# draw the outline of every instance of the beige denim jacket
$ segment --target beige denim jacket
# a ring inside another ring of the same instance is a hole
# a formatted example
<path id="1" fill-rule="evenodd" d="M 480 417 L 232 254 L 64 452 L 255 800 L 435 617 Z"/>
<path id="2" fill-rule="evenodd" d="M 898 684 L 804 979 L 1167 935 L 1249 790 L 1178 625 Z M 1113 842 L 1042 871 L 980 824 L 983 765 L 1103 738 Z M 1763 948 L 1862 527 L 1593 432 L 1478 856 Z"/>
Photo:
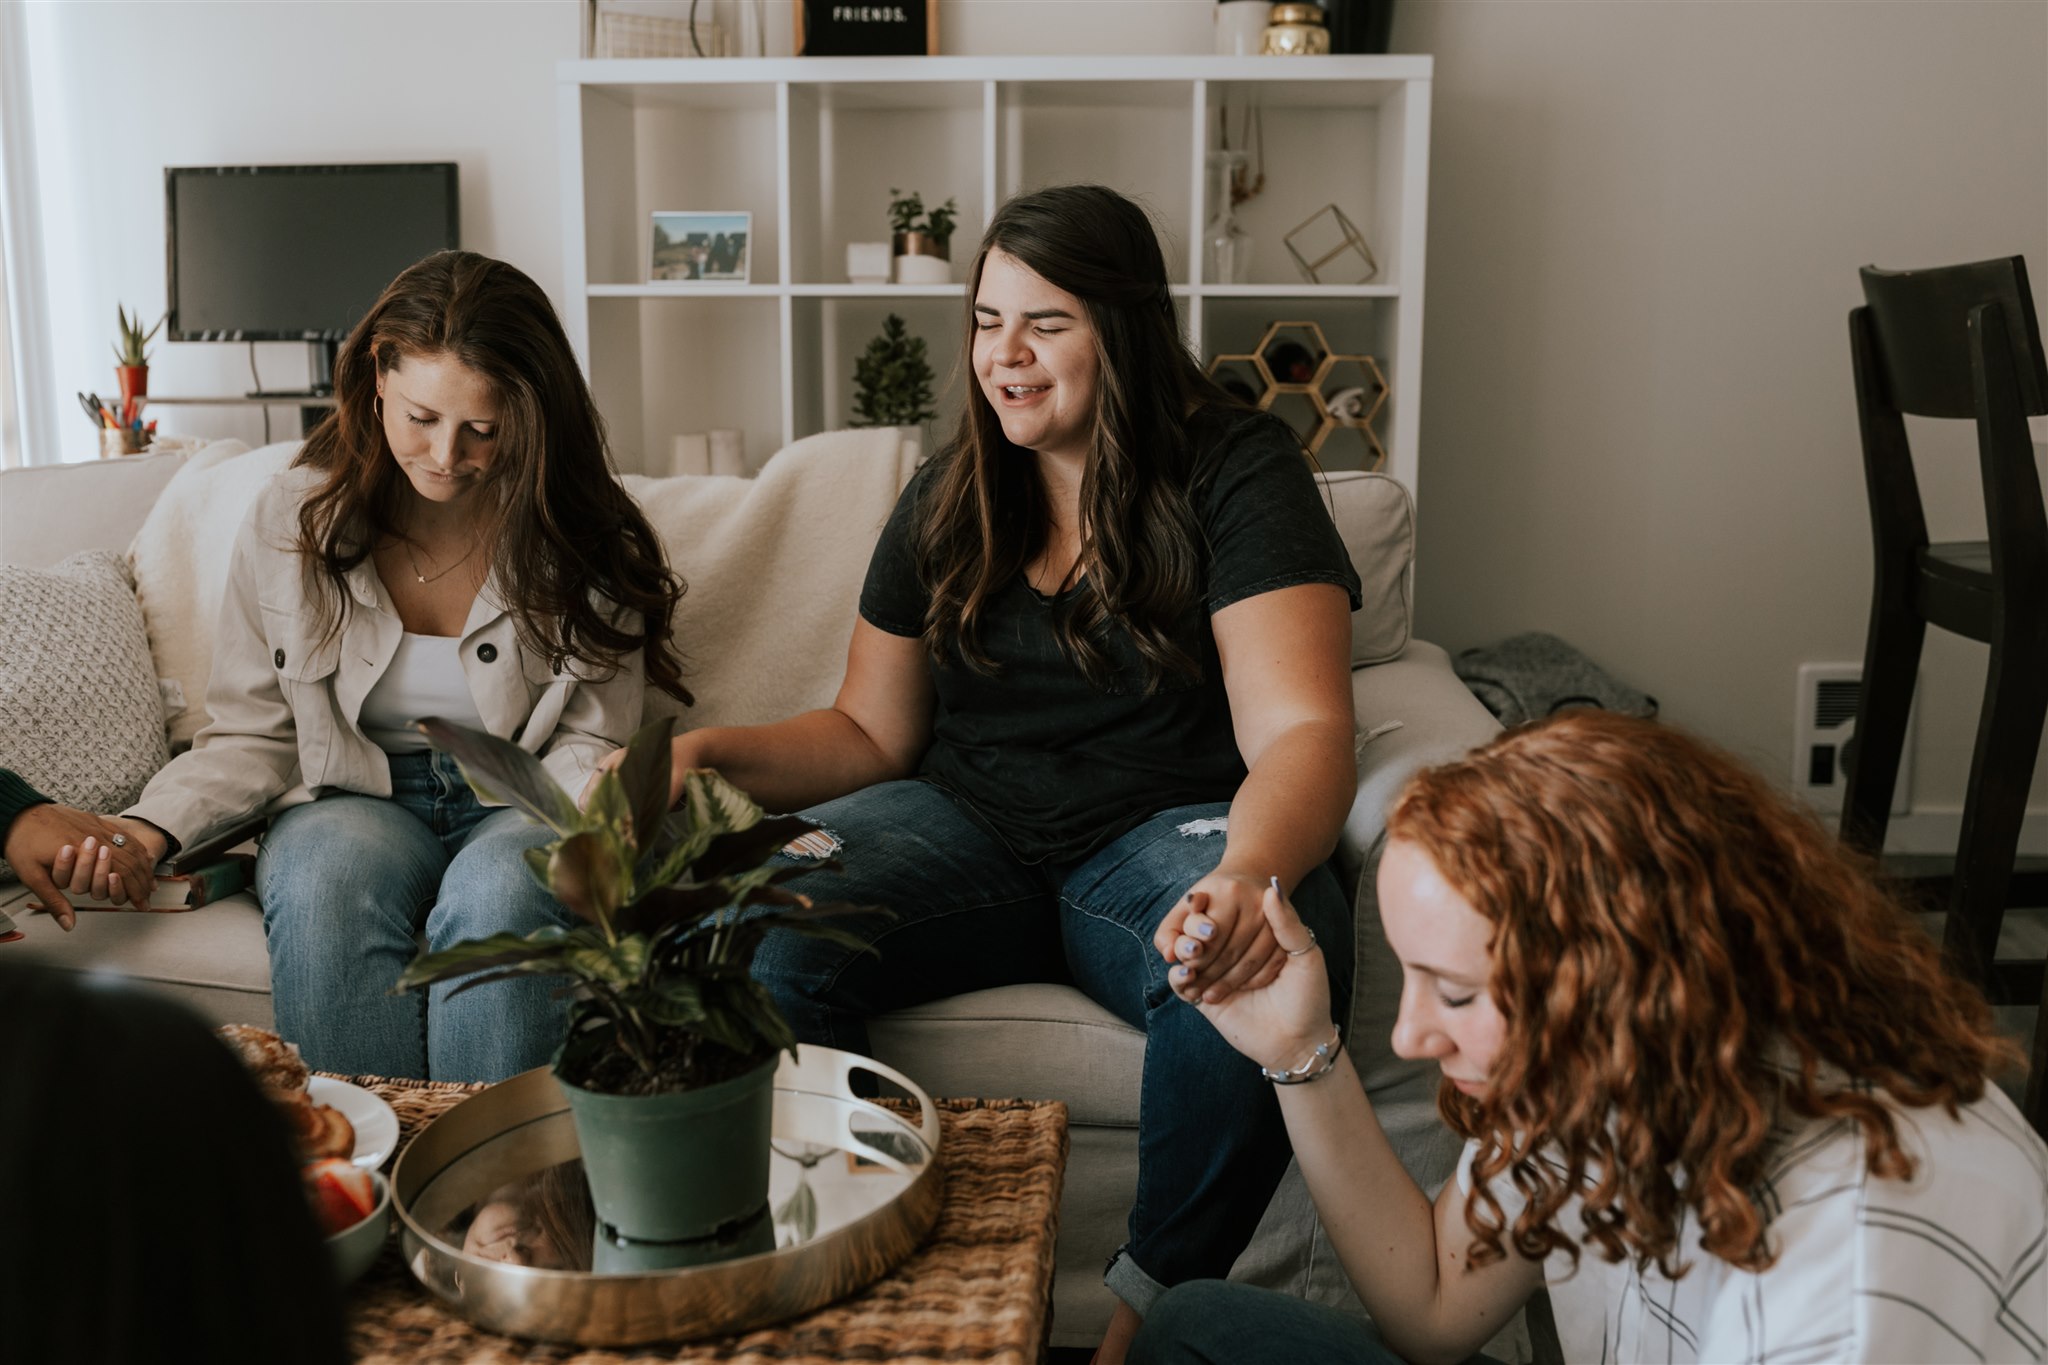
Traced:
<path id="1" fill-rule="evenodd" d="M 159 771 L 126 814 L 152 822 L 188 846 L 258 811 L 274 812 L 336 789 L 386 798 L 392 793 L 388 757 L 361 729 L 359 719 L 364 698 L 389 666 L 401 641 L 403 626 L 370 560 L 346 576 L 350 608 L 343 630 L 324 641 L 303 589 L 297 550 L 297 509 L 318 476 L 309 470 L 287 468 L 260 494 L 236 540 L 219 621 L 206 704 L 211 719 L 188 750 Z M 486 729 L 537 755 L 557 782 L 576 796 L 602 757 L 622 745 L 641 721 L 645 669 L 637 651 L 613 674 L 572 661 L 559 673 L 522 647 L 492 578 L 481 589 L 462 631 L 460 655 L 466 680 Z"/>

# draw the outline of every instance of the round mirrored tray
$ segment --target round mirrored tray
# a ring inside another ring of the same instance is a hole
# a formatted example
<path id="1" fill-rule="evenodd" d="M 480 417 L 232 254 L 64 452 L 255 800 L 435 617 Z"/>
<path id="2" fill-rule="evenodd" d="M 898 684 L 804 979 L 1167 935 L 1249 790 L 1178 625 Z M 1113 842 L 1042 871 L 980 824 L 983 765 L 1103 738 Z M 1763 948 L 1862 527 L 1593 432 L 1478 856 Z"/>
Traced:
<path id="1" fill-rule="evenodd" d="M 620 1346 L 735 1332 L 793 1317 L 852 1293 L 880 1277 L 908 1255 L 931 1227 L 940 1205 L 939 1122 L 931 1099 L 907 1077 L 870 1059 L 807 1044 L 797 1060 L 784 1056 L 775 1077 L 769 1199 L 760 1213 L 697 1243 L 623 1243 L 594 1218 L 567 1099 L 546 1067 L 524 1073 L 458 1104 L 428 1126 L 401 1154 L 391 1178 L 405 1261 L 419 1281 L 481 1327 L 506 1334 L 585 1345 Z M 863 1071 L 901 1089 L 911 1102 L 889 1107 L 854 1095 L 852 1078 Z"/>

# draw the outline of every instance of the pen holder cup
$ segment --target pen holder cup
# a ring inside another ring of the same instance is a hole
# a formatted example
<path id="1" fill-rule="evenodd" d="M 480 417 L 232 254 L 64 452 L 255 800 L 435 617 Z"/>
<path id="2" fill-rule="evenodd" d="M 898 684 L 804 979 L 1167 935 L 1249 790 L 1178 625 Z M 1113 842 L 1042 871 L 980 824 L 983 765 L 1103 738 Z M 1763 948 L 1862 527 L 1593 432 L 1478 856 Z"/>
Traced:
<path id="1" fill-rule="evenodd" d="M 104 428 L 100 430 L 100 454 L 103 458 L 142 453 L 147 438 L 143 431 L 133 428 Z"/>

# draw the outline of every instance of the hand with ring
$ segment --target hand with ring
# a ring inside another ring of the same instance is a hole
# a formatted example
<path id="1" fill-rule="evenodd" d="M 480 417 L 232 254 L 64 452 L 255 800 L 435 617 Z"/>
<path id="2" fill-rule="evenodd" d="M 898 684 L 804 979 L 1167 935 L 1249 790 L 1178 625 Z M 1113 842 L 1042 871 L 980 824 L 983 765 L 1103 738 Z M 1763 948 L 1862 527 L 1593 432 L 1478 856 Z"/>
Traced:
<path id="1" fill-rule="evenodd" d="M 62 928 L 68 931 L 75 925 L 75 913 L 66 894 L 117 902 L 130 900 L 138 909 L 147 908 L 154 883 L 154 858 L 148 848 L 141 846 L 123 822 L 55 803 L 44 803 L 22 810 L 6 830 L 3 857 Z"/>
<path id="2" fill-rule="evenodd" d="M 1215 1001 L 1200 999 L 1193 1002 L 1235 1049 L 1263 1067 L 1281 1071 L 1295 1068 L 1331 1035 L 1331 999 L 1323 954 L 1311 929 L 1301 921 L 1274 878 L 1266 887 L 1260 906 L 1262 924 L 1274 940 L 1279 967 Z"/>

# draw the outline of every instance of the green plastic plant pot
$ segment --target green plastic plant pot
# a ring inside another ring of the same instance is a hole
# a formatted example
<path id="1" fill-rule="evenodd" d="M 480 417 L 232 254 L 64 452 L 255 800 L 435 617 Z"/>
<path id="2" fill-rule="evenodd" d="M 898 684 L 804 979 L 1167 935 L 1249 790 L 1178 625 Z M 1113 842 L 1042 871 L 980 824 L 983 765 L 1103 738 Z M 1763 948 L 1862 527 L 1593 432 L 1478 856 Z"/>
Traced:
<path id="1" fill-rule="evenodd" d="M 626 1238 L 646 1242 L 673 1242 L 705 1237 L 756 1212 L 767 1198 L 776 1057 L 772 1056 L 755 1069 L 731 1080 L 697 1090 L 642 1096 L 621 1096 L 585 1090 L 555 1076 L 571 1106 L 587 1179 L 598 1217 Z"/>
<path id="2" fill-rule="evenodd" d="M 765 1204 L 751 1220 L 718 1236 L 675 1242 L 615 1241 L 600 1227 L 593 1236 L 592 1272 L 598 1274 L 640 1274 L 718 1264 L 776 1250 L 776 1227 Z"/>

